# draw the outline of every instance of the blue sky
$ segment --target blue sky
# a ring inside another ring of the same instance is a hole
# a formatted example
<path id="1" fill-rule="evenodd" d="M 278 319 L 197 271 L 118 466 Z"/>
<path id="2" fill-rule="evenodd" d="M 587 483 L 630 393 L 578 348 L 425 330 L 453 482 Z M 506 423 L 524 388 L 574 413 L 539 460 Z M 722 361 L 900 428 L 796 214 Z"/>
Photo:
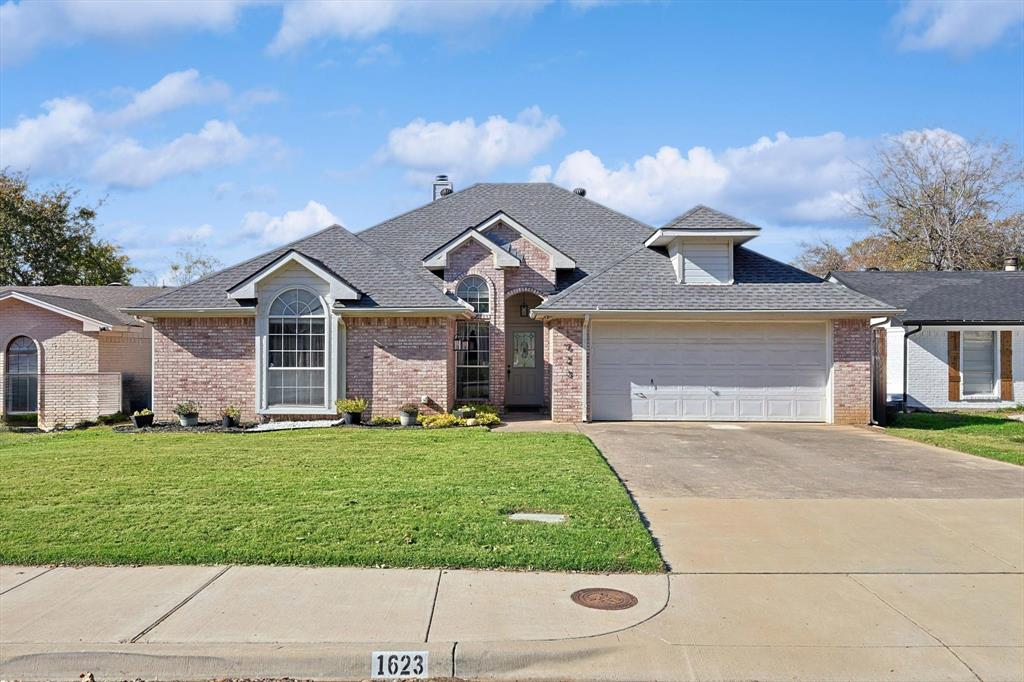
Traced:
<path id="1" fill-rule="evenodd" d="M 1024 147 L 1024 4 L 999 2 L 731 3 L 607 2 L 249 3 L 227 0 L 198 3 L 6 2 L 0 8 L 0 165 L 28 171 L 37 186 L 66 182 L 81 187 L 87 202 L 106 198 L 100 213 L 100 235 L 122 245 L 138 266 L 158 277 L 177 248 L 199 249 L 229 264 L 337 221 L 356 231 L 429 200 L 429 177 L 447 171 L 459 189 L 477 181 L 549 180 L 568 187 L 585 186 L 590 197 L 656 225 L 700 201 L 767 227 L 753 247 L 788 261 L 802 241 L 824 237 L 847 241 L 865 229 L 843 209 L 856 184 L 857 167 L 886 136 L 934 128 L 968 138 L 992 136 Z"/>

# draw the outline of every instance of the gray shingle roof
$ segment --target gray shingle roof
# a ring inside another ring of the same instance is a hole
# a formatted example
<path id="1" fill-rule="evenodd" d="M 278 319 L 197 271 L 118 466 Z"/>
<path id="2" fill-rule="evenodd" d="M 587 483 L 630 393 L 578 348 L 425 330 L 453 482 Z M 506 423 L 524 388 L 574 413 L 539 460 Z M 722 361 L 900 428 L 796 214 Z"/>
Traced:
<path id="1" fill-rule="evenodd" d="M 703 205 L 698 204 L 684 213 L 669 221 L 662 229 L 720 230 L 736 229 L 747 230 L 760 230 L 760 227 Z"/>
<path id="2" fill-rule="evenodd" d="M 573 281 L 600 269 L 643 242 L 653 231 L 652 227 L 558 186 L 547 183 L 485 183 L 474 185 L 360 232 L 359 237 L 391 254 L 409 267 L 421 267 L 424 257 L 469 228 L 478 225 L 501 210 L 560 251 L 576 261 L 577 271 L 568 281 Z"/>
<path id="3" fill-rule="evenodd" d="M 135 318 L 120 312 L 120 308 L 131 305 L 155 295 L 168 293 L 171 289 L 158 287 L 102 286 L 10 286 L 0 287 L 0 294 L 9 291 L 15 291 L 82 316 L 110 325 L 134 325 L 141 324 Z"/>
<path id="4" fill-rule="evenodd" d="M 1024 322 L 1024 272 L 986 271 L 939 272 L 929 271 L 901 272 L 877 271 L 831 272 L 836 280 L 853 289 L 907 311 L 899 317 L 907 323 L 952 321 L 973 322 Z"/>
<path id="5" fill-rule="evenodd" d="M 894 308 L 838 284 L 827 282 L 815 276 L 742 247 L 734 248 L 734 285 L 689 285 L 677 283 L 669 257 L 664 250 L 640 247 L 608 268 L 553 297 L 538 307 L 538 311 L 644 310 L 669 311 L 877 311 L 881 314 Z"/>
<path id="6" fill-rule="evenodd" d="M 447 295 L 429 279 L 433 277 L 420 268 L 413 270 L 401 266 L 383 252 L 339 226 L 335 225 L 295 242 L 281 247 L 172 291 L 141 302 L 135 307 L 149 309 L 201 309 L 242 308 L 238 302 L 227 295 L 228 289 L 251 276 L 289 251 L 293 250 L 319 262 L 342 277 L 362 294 L 360 300 L 345 307 L 372 308 L 448 308 L 464 311 L 464 306 Z"/>

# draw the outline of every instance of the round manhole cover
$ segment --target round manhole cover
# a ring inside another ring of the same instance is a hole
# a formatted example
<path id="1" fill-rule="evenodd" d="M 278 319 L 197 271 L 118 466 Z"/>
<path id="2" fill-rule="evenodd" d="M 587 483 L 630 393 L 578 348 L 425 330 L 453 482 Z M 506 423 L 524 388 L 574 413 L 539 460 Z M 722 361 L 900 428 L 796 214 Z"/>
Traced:
<path id="1" fill-rule="evenodd" d="M 607 588 L 585 588 L 572 593 L 571 598 L 575 603 L 588 608 L 604 610 L 622 610 L 631 608 L 637 605 L 638 601 L 636 597 L 628 592 Z"/>

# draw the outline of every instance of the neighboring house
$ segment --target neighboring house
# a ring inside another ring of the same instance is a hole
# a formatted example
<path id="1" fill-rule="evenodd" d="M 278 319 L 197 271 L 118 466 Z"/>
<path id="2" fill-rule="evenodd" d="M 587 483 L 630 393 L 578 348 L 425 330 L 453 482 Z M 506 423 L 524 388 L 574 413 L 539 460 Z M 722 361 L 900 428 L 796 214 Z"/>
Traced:
<path id="1" fill-rule="evenodd" d="M 870 318 L 898 313 L 897 308 L 765 257 L 742 245 L 759 235 L 760 228 L 700 205 L 658 230 L 574 193 L 545 183 L 477 184 L 456 193 L 439 177 L 432 202 L 356 234 L 336 225 L 180 288 L 124 308 L 153 323 L 153 401 L 157 419 L 168 420 L 175 403 L 191 398 L 201 403 L 203 419 L 215 418 L 220 407 L 235 404 L 247 420 L 331 415 L 338 397 L 359 396 L 368 399 L 370 415 L 393 415 L 404 402 L 423 401 L 425 410 L 444 410 L 466 402 L 487 401 L 503 409 L 525 407 L 549 412 L 554 420 L 745 420 L 867 423 L 870 418 Z"/>
<path id="2" fill-rule="evenodd" d="M 901 403 L 906 395 L 907 406 L 921 409 L 980 408 L 999 408 L 1024 402 L 1024 273 L 1016 270 L 1016 259 L 1008 259 L 1007 271 L 913 272 L 891 272 L 869 271 L 831 273 L 830 279 L 906 311 L 880 326 L 885 329 L 886 390 L 888 402 Z"/>
<path id="3" fill-rule="evenodd" d="M 149 406 L 151 399 L 151 327 L 119 309 L 168 290 L 155 287 L 111 286 L 66 286 L 0 287 L 0 415 L 37 414 L 39 425 L 44 428 L 74 424 L 81 420 L 95 420 L 98 416 Z"/>

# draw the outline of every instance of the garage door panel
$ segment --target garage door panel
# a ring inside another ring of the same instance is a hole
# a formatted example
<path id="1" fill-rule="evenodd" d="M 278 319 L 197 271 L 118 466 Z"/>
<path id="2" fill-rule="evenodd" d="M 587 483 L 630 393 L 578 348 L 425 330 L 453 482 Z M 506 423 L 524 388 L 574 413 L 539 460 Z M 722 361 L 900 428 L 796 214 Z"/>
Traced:
<path id="1" fill-rule="evenodd" d="M 764 323 L 617 324 L 595 323 L 591 356 L 593 412 L 594 419 L 646 419 L 823 421 L 826 417 L 827 371 L 826 324 Z"/>

